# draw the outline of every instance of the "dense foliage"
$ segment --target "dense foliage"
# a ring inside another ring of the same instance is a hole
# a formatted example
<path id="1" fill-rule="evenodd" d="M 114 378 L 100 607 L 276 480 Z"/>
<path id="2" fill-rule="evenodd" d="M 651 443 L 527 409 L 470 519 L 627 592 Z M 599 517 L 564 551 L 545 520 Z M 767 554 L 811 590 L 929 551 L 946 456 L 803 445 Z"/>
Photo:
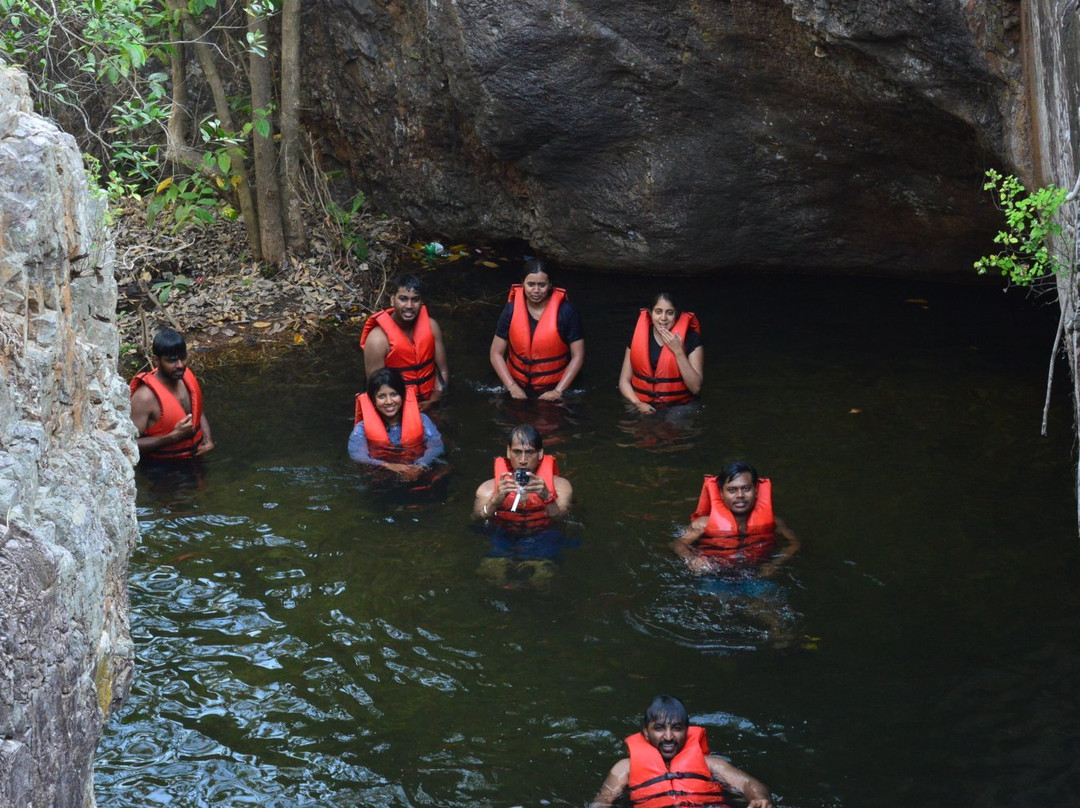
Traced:
<path id="1" fill-rule="evenodd" d="M 275 96 L 270 76 L 276 72 L 294 86 L 295 63 L 286 63 L 285 54 L 295 59 L 300 0 L 249 0 L 239 5 L 218 6 L 215 0 L 0 0 L 0 60 L 19 66 L 27 74 L 36 107 L 76 138 L 100 184 L 114 200 L 124 196 L 146 197 L 149 223 L 174 229 L 213 221 L 216 216 L 243 217 L 253 257 L 279 264 L 287 249 L 303 250 L 303 227 L 292 200 L 298 181 L 282 175 L 282 167 L 298 172 L 299 133 L 295 125 L 295 100 Z M 278 25 L 283 57 L 278 71 L 272 70 L 267 46 L 270 21 Z M 280 125 L 288 114 L 292 127 Z"/>

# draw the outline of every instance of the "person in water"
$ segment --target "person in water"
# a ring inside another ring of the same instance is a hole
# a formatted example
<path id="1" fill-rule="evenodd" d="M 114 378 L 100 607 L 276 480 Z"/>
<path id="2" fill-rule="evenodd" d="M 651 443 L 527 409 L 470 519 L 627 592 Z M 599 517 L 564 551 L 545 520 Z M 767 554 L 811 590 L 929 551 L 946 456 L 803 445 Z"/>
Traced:
<path id="1" fill-rule="evenodd" d="M 365 372 L 369 378 L 382 367 L 391 367 L 401 372 L 408 386 L 415 388 L 421 411 L 426 411 L 444 395 L 449 379 L 447 359 L 440 326 L 429 315 L 422 298 L 422 282 L 413 274 L 401 274 L 393 280 L 392 307 L 371 315 L 365 323 L 360 340 L 364 358 Z"/>
<path id="2" fill-rule="evenodd" d="M 571 507 L 572 487 L 567 479 L 558 475 L 557 463 L 554 455 L 544 453 L 540 434 L 530 424 L 519 424 L 509 434 L 505 457 L 495 458 L 493 478 L 481 483 L 476 492 L 473 513 L 475 519 L 490 520 L 494 525 L 514 535 L 524 535 L 538 533 L 551 528 L 552 520 L 564 517 Z"/>
<path id="3" fill-rule="evenodd" d="M 758 566 L 758 573 L 767 577 L 796 553 L 800 545 L 798 538 L 773 511 L 771 483 L 767 478 L 761 478 L 753 466 L 740 460 L 725 465 L 718 475 L 706 475 L 697 507 L 689 525 L 673 544 L 674 551 L 696 572 L 728 570 L 749 565 Z M 785 543 L 778 549 L 777 537 Z"/>
<path id="4" fill-rule="evenodd" d="M 203 410 L 202 391 L 196 377 L 187 365 L 187 351 L 185 339 L 176 330 L 165 328 L 156 333 L 152 346 L 155 369 L 135 375 L 130 384 L 131 418 L 138 432 L 137 443 L 141 459 L 188 459 L 208 453 L 214 446 L 208 421 Z"/>
<path id="5" fill-rule="evenodd" d="M 525 399 L 530 391 L 538 394 L 540 399 L 546 401 L 559 401 L 579 373 L 584 362 L 585 346 L 579 313 L 568 301 L 564 289 L 553 288 L 546 263 L 539 259 L 531 259 L 524 264 L 522 283 L 513 285 L 497 325 L 489 353 L 490 363 L 513 399 Z"/>
<path id="6" fill-rule="evenodd" d="M 646 709 L 641 730 L 625 738 L 629 757 L 621 759 L 610 771 L 589 808 L 611 806 L 627 790 L 631 805 L 645 805 L 649 808 L 674 808 L 678 806 L 725 806 L 725 790 L 740 792 L 747 801 L 748 808 L 774 808 L 771 793 L 767 786 L 720 757 L 709 753 L 704 728 L 690 725 L 687 712 L 682 702 L 672 696 L 662 695 L 656 697 Z"/>
<path id="7" fill-rule="evenodd" d="M 642 413 L 649 414 L 659 408 L 689 403 L 699 395 L 703 381 L 704 354 L 698 320 L 692 312 L 680 312 L 670 294 L 663 292 L 657 295 L 649 309 L 641 310 L 632 340 L 625 353 L 619 380 L 619 392 Z"/>
<path id="8" fill-rule="evenodd" d="M 354 461 L 367 465 L 382 467 L 407 479 L 415 479 L 443 453 L 444 445 L 440 433 L 429 417 L 420 411 L 413 388 L 408 388 L 400 372 L 391 368 L 381 368 L 369 376 L 367 391 L 356 396 L 355 424 L 348 443 L 348 453 Z"/>

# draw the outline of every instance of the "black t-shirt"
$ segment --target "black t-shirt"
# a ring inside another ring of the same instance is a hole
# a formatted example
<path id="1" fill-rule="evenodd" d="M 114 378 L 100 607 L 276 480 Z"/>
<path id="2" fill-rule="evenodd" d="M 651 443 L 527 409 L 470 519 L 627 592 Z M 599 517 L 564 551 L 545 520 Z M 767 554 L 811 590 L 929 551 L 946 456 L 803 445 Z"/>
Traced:
<path id="1" fill-rule="evenodd" d="M 560 338 L 568 345 L 583 339 L 583 333 L 580 316 L 576 308 L 565 299 L 559 307 L 556 324 Z M 510 326 L 514 310 L 514 302 L 507 302 L 503 309 L 496 327 L 495 336 L 509 341 Z M 530 333 L 534 334 L 539 321 L 529 315 Z"/>

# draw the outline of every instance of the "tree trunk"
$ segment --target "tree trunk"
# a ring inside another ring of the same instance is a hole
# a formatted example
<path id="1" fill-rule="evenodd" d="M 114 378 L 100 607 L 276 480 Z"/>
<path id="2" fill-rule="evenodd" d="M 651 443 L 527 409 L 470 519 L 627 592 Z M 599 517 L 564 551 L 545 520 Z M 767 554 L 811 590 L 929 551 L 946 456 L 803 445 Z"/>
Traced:
<path id="1" fill-rule="evenodd" d="M 277 157 L 273 137 L 272 115 L 273 97 L 269 58 L 251 49 L 249 53 L 249 65 L 253 127 L 252 134 L 254 169 L 258 201 L 260 233 L 263 260 L 275 266 L 280 266 L 285 258 L 284 238 L 279 184 L 277 174 Z M 268 45 L 268 26 L 265 11 L 252 8 L 249 2 L 248 15 L 248 31 L 253 40 Z"/>
<path id="2" fill-rule="evenodd" d="M 211 90 L 215 105 L 215 110 L 223 128 L 230 133 L 236 132 L 224 85 L 214 60 L 212 47 L 198 23 L 185 8 L 181 12 L 186 35 L 192 42 L 201 68 Z M 253 258 L 261 261 L 263 256 L 260 237 L 258 208 L 252 195 L 245 161 L 246 155 L 243 149 L 236 145 L 226 147 L 230 160 L 230 169 L 238 179 L 236 186 L 240 208 Z"/>
<path id="3" fill-rule="evenodd" d="M 188 109 L 188 85 L 186 75 L 186 52 L 180 29 L 172 28 L 171 33 L 174 43 L 170 61 L 172 88 L 167 134 L 167 158 L 175 165 L 190 165 L 190 156 L 185 154 L 190 148 L 188 144 L 189 125 L 190 117 Z"/>
<path id="4" fill-rule="evenodd" d="M 299 97 L 301 69 L 300 63 L 301 15 L 302 0 L 284 0 L 282 14 L 281 47 L 281 153 L 282 163 L 281 182 L 287 245 L 291 254 L 302 255 L 307 251 L 306 235 L 298 193 L 300 176 L 300 158 Z"/>

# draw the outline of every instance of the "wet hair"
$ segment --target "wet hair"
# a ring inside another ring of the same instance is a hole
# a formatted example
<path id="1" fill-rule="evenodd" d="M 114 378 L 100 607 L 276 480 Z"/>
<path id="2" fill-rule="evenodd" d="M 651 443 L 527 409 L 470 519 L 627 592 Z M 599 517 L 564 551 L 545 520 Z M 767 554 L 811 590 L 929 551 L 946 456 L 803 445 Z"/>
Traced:
<path id="1" fill-rule="evenodd" d="M 688 714 L 684 705 L 679 699 L 668 695 L 658 695 L 649 705 L 646 709 L 643 718 L 643 728 L 657 721 L 663 722 L 680 723 L 686 726 L 689 722 Z"/>
<path id="2" fill-rule="evenodd" d="M 531 258 L 524 263 L 522 271 L 522 282 L 529 275 L 537 273 L 543 273 L 547 275 L 550 281 L 551 274 L 548 262 L 542 259 L 536 258 Z"/>
<path id="3" fill-rule="evenodd" d="M 678 314 L 681 310 L 677 302 L 673 296 L 669 293 L 663 291 L 656 294 L 649 306 L 650 311 L 662 300 L 668 301 L 676 311 Z"/>
<path id="4" fill-rule="evenodd" d="M 507 440 L 507 446 L 512 446 L 515 440 L 519 441 L 529 448 L 539 451 L 542 450 L 542 438 L 539 432 L 531 424 L 519 424 L 509 432 Z"/>
<path id="5" fill-rule="evenodd" d="M 369 398 L 373 401 L 380 388 L 385 385 L 390 387 L 404 399 L 406 395 L 406 385 L 402 375 L 396 368 L 384 367 L 371 374 L 368 379 L 366 392 Z"/>
<path id="6" fill-rule="evenodd" d="M 164 328 L 157 332 L 152 343 L 152 351 L 155 357 L 172 360 L 177 359 L 184 359 L 187 355 L 186 341 L 176 330 L 169 328 Z"/>
<path id="7" fill-rule="evenodd" d="M 751 477 L 752 482 L 756 485 L 760 479 L 757 470 L 751 465 L 743 461 L 733 461 L 724 466 L 717 475 L 717 479 L 720 486 L 737 476 L 744 473 L 749 473 Z"/>
<path id="8" fill-rule="evenodd" d="M 391 282 L 391 286 L 395 294 L 402 289 L 415 292 L 422 297 L 423 293 L 423 284 L 419 277 L 411 273 L 401 273 L 393 278 Z"/>

